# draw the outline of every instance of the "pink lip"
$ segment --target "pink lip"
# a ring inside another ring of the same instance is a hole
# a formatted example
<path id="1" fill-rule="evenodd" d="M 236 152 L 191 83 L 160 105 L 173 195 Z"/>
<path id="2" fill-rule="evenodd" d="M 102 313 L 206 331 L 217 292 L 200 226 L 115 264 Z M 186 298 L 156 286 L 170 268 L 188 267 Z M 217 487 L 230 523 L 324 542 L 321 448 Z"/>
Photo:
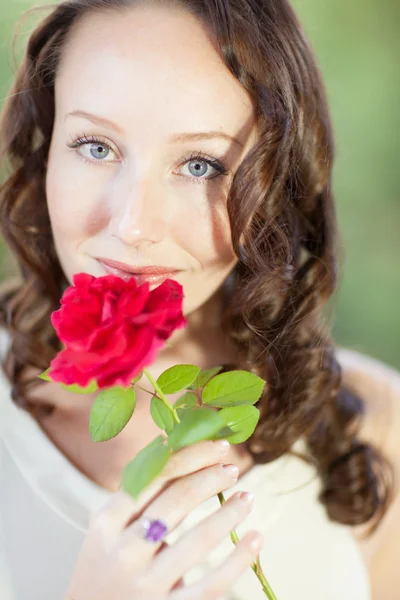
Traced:
<path id="1" fill-rule="evenodd" d="M 140 267 L 107 259 L 99 258 L 96 259 L 107 273 L 117 275 L 127 282 L 134 277 L 139 285 L 146 281 L 152 284 L 159 284 L 168 278 L 174 278 L 179 271 L 175 269 L 167 268 L 159 266 Z"/>

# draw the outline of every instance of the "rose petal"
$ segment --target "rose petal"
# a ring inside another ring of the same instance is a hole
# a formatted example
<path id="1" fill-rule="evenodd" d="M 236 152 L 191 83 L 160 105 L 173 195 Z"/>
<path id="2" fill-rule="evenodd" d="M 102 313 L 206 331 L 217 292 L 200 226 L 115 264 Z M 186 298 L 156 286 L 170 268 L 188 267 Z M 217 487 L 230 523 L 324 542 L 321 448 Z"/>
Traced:
<path id="1" fill-rule="evenodd" d="M 182 313 L 183 289 L 179 283 L 173 280 L 167 280 L 150 293 L 148 281 L 139 287 L 133 277 L 128 282 L 112 274 L 97 278 L 83 273 L 73 276 L 74 285 L 66 290 L 61 301 L 61 308 L 52 314 L 51 321 L 60 339 L 66 347 L 51 362 L 50 375 L 54 380 L 69 384 L 73 382 L 85 387 L 93 380 L 97 381 L 99 387 L 110 387 L 114 385 L 128 385 L 141 370 L 153 362 L 162 346 L 175 329 L 185 326 L 187 322 Z"/>

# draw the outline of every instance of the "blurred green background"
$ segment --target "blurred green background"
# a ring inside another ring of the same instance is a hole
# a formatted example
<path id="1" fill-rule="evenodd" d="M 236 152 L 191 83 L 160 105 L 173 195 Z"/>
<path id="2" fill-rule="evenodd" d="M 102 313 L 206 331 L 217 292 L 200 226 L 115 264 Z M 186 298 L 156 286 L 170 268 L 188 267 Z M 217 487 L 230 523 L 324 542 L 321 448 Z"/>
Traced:
<path id="1" fill-rule="evenodd" d="M 371 355 L 400 369 L 400 312 L 399 308 L 400 286 L 400 241 L 399 124 L 400 92 L 399 45 L 399 0 L 293 0 L 293 5 L 297 11 L 314 48 L 325 79 L 336 138 L 336 160 L 334 170 L 334 187 L 342 236 L 343 258 L 340 269 L 340 284 L 336 298 L 327 311 L 337 343 Z M 11 40 L 15 22 L 25 9 L 34 5 L 30 0 L 0 0 L 0 99 L 5 97 L 12 78 Z M 0 263 L 0 278 L 12 270 L 12 263 L 3 248 Z"/>

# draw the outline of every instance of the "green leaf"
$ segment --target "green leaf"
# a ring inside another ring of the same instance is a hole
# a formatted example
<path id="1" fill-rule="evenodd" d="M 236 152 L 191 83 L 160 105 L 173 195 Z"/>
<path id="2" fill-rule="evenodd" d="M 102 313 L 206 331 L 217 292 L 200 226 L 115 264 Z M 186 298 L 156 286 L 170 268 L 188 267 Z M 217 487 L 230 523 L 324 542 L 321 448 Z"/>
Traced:
<path id="1" fill-rule="evenodd" d="M 191 405 L 180 407 L 177 408 L 176 411 L 180 420 L 182 420 L 186 414 L 187 414 L 192 411 L 200 410 L 202 408 L 196 404 L 197 405 Z"/>
<path id="2" fill-rule="evenodd" d="M 90 414 L 89 430 L 93 441 L 103 441 L 108 440 L 114 437 L 123 429 L 130 419 L 134 411 L 136 403 L 136 396 L 135 392 L 132 388 L 126 389 L 119 387 L 114 387 L 100 392 L 93 403 Z"/>
<path id="3" fill-rule="evenodd" d="M 150 407 L 150 411 L 153 419 L 157 426 L 166 431 L 167 434 L 171 433 L 175 423 L 174 418 L 172 414 L 162 400 L 155 396 L 153 396 L 151 400 Z"/>
<path id="4" fill-rule="evenodd" d="M 202 388 L 216 375 L 221 371 L 223 367 L 222 366 L 218 366 L 210 369 L 202 370 L 199 374 L 196 379 L 195 384 L 197 388 Z"/>
<path id="5" fill-rule="evenodd" d="M 180 407 L 176 409 L 177 414 L 181 421 L 185 416 L 187 414 L 190 412 L 194 411 L 199 410 L 202 408 L 196 404 L 197 405 L 192 405 Z"/>
<path id="6" fill-rule="evenodd" d="M 73 393 L 80 394 L 89 394 L 95 392 L 98 388 L 97 384 L 95 380 L 94 380 L 90 382 L 88 386 L 84 387 L 82 387 L 76 384 L 66 385 L 68 384 L 61 384 L 62 388 Z"/>
<path id="7" fill-rule="evenodd" d="M 181 407 L 176 409 L 177 414 L 180 420 L 182 420 L 183 415 L 185 412 L 186 408 L 185 407 Z"/>
<path id="8" fill-rule="evenodd" d="M 223 418 L 225 425 L 231 429 L 232 433 L 227 435 L 226 439 L 228 439 L 231 444 L 238 444 L 247 440 L 253 433 L 259 420 L 260 412 L 256 407 L 249 405 L 243 405 L 234 407 L 224 408 L 218 414 Z"/>
<path id="9" fill-rule="evenodd" d="M 203 389 L 202 398 L 203 403 L 211 406 L 220 407 L 226 407 L 242 405 L 251 405 L 256 403 L 261 396 L 265 381 L 256 375 L 252 373 L 242 370 L 238 370 L 220 374 L 211 379 Z"/>
<path id="10" fill-rule="evenodd" d="M 186 446 L 208 439 L 216 439 L 219 431 L 224 426 L 224 422 L 219 413 L 203 407 L 199 408 L 193 407 L 188 407 L 183 410 L 181 422 L 175 425 L 174 429 L 168 438 L 168 443 L 172 451 L 175 451 Z"/>
<path id="11" fill-rule="evenodd" d="M 139 452 L 133 460 L 125 467 L 122 477 L 122 486 L 124 490 L 134 498 L 137 498 L 142 491 L 160 474 L 167 463 L 171 453 L 170 449 L 167 444 L 162 444 L 163 437 L 160 436 Z"/>
<path id="12" fill-rule="evenodd" d="M 166 439 L 163 435 L 159 435 L 149 443 L 146 447 L 147 448 L 156 447 L 154 446 L 162 445 L 163 443 Z"/>
<path id="13" fill-rule="evenodd" d="M 225 426 L 218 432 L 218 433 L 214 439 L 226 439 L 233 433 L 232 431 L 229 427 Z"/>
<path id="14" fill-rule="evenodd" d="M 52 381 L 48 374 L 50 371 L 51 367 L 50 367 L 44 371 L 44 372 L 37 376 L 39 378 L 45 381 Z"/>
<path id="15" fill-rule="evenodd" d="M 173 405 L 175 409 L 179 407 L 186 406 L 190 406 L 197 405 L 197 397 L 195 393 L 191 392 L 186 392 L 186 393 L 179 397 Z"/>
<path id="16" fill-rule="evenodd" d="M 201 369 L 196 366 L 187 364 L 189 365 L 176 365 L 163 372 L 157 379 L 157 383 L 165 394 L 173 394 L 183 389 L 186 389 L 196 378 Z"/>

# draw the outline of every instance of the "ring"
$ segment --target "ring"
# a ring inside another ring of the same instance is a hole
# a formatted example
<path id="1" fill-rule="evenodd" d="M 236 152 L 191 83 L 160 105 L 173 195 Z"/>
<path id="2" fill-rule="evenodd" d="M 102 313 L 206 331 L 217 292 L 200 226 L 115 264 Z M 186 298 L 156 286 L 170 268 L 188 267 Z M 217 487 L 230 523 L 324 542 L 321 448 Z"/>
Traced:
<path id="1" fill-rule="evenodd" d="M 159 541 L 163 539 L 167 533 L 168 529 L 164 521 L 160 519 L 155 519 L 151 520 L 147 518 L 143 517 L 139 519 L 140 525 L 142 529 L 142 537 L 148 541 L 154 543 Z"/>

